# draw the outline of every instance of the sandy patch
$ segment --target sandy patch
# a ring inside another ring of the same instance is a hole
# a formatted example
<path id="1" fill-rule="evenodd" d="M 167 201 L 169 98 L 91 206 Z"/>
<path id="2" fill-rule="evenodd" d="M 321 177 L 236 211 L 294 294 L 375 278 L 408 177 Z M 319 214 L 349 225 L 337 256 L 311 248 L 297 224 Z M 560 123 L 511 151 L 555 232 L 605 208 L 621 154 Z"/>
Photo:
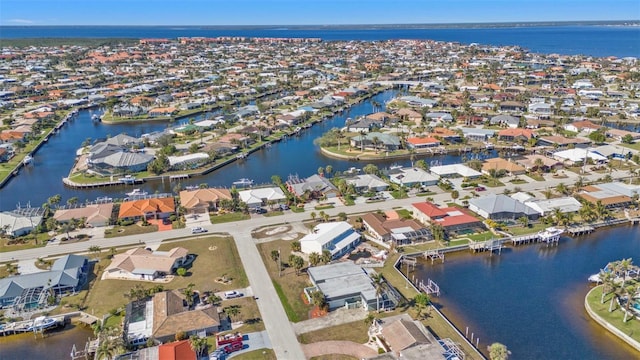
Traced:
<path id="1" fill-rule="evenodd" d="M 280 226 L 274 229 L 270 230 L 269 230 L 264 233 L 267 235 L 274 235 L 280 233 L 285 232 L 289 230 L 289 227 L 285 226 Z"/>

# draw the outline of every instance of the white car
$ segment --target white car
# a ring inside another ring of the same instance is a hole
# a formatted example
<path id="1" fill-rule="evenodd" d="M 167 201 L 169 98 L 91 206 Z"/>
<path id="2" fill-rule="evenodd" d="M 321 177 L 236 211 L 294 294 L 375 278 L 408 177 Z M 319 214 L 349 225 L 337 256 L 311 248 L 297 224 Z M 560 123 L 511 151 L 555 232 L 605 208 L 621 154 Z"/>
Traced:
<path id="1" fill-rule="evenodd" d="M 201 227 L 195 227 L 191 229 L 191 233 L 193 234 L 204 233 L 208 232 L 208 230 Z"/>
<path id="2" fill-rule="evenodd" d="M 225 299 L 229 299 L 238 298 L 243 296 L 243 294 L 236 291 L 228 291 L 224 293 L 224 295 Z"/>

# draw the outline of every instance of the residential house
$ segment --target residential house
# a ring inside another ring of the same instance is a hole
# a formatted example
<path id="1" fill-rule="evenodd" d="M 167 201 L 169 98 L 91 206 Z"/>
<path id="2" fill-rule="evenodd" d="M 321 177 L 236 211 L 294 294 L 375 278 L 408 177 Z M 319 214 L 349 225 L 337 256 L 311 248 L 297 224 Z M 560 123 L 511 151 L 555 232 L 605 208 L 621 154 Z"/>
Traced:
<path id="1" fill-rule="evenodd" d="M 369 235 L 375 239 L 382 242 L 392 242 L 396 245 L 405 245 L 417 242 L 422 242 L 432 240 L 432 233 L 421 224 L 412 219 L 398 219 L 400 218 L 389 219 L 384 215 L 377 213 L 368 213 L 362 216 L 362 221 Z"/>
<path id="2" fill-rule="evenodd" d="M 398 98 L 399 102 L 400 101 L 406 102 L 409 106 L 423 108 L 425 107 L 432 108 L 437 104 L 437 100 L 427 99 L 421 98 L 417 96 L 403 96 Z"/>
<path id="3" fill-rule="evenodd" d="M 489 175 L 493 172 L 503 172 L 509 175 L 520 175 L 525 173 L 526 169 L 522 166 L 512 161 L 501 158 L 492 158 L 484 161 L 482 167 L 482 172 Z"/>
<path id="4" fill-rule="evenodd" d="M 495 130 L 478 128 L 461 128 L 464 137 L 472 141 L 478 141 L 483 142 L 487 141 L 494 136 L 496 132 Z"/>
<path id="5" fill-rule="evenodd" d="M 349 132 L 364 133 L 373 131 L 380 128 L 384 127 L 384 122 L 379 119 L 361 118 L 353 122 L 346 125 L 346 130 Z"/>
<path id="6" fill-rule="evenodd" d="M 536 136 L 533 131 L 529 129 L 515 128 L 508 128 L 510 129 L 505 129 L 498 132 L 498 139 L 502 141 L 511 142 L 526 142 L 528 141 Z"/>
<path id="7" fill-rule="evenodd" d="M 410 149 L 424 149 L 433 147 L 437 147 L 441 145 L 441 143 L 438 139 L 431 137 L 409 137 L 406 141 L 407 147 Z"/>
<path id="8" fill-rule="evenodd" d="M 48 298 L 52 293 L 56 296 L 62 296 L 77 293 L 86 282 L 89 269 L 89 264 L 88 260 L 85 256 L 75 255 L 66 255 L 56 260 L 49 271 L 45 271 L 21 275 L 11 276 L 0 279 L 0 308 L 5 308 L 12 307 L 14 311 L 31 311 L 36 308 L 41 308 L 47 306 L 48 302 Z"/>
<path id="9" fill-rule="evenodd" d="M 541 214 L 541 216 L 545 216 L 553 213 L 557 210 L 563 213 L 574 213 L 580 210 L 582 204 L 577 200 L 573 197 L 559 197 L 561 198 L 541 199 L 535 199 L 524 201 L 524 204 L 535 210 Z"/>
<path id="10" fill-rule="evenodd" d="M 578 137 L 573 138 L 569 138 L 562 136 L 557 136 L 542 136 L 537 139 L 537 144 L 543 146 L 552 146 L 556 148 L 565 148 L 570 146 L 574 146 L 576 148 L 584 148 L 588 147 L 591 143 L 591 141 L 587 139 Z"/>
<path id="11" fill-rule="evenodd" d="M 158 360 L 197 360 L 197 355 L 192 348 L 189 340 L 183 340 L 181 341 L 176 341 L 160 345 L 158 348 Z"/>
<path id="12" fill-rule="evenodd" d="M 393 290 L 388 287 L 384 287 L 382 294 L 376 297 L 376 288 L 366 270 L 350 261 L 345 261 L 321 266 L 309 267 L 307 271 L 313 287 L 305 289 L 305 293 L 309 299 L 312 292 L 318 290 L 322 292 L 331 311 L 340 308 L 354 309 L 352 308 L 361 308 L 367 311 L 371 311 L 379 309 L 391 309 L 395 307 L 397 303 L 397 299 L 394 295 Z"/>
<path id="13" fill-rule="evenodd" d="M 592 150 L 588 149 L 583 149 L 573 148 L 575 149 L 570 149 L 558 151 L 553 154 L 554 159 L 571 165 L 584 162 L 586 158 L 590 158 L 594 163 L 598 163 L 602 164 L 607 162 L 607 158 L 600 154 Z"/>
<path id="14" fill-rule="evenodd" d="M 513 160 L 518 164 L 524 167 L 526 171 L 536 171 L 540 170 L 544 172 L 548 172 L 554 169 L 561 169 L 563 166 L 562 162 L 556 160 L 542 155 L 536 154 L 529 155 L 524 155 L 523 157 Z M 543 163 L 538 166 L 538 158 Z M 541 169 L 537 168 L 541 165 Z"/>
<path id="15" fill-rule="evenodd" d="M 138 220 L 145 218 L 164 219 L 175 213 L 175 201 L 173 197 L 167 197 L 163 198 L 153 198 L 130 201 L 126 201 L 121 204 L 118 216 L 119 219 L 129 219 Z"/>
<path id="16" fill-rule="evenodd" d="M 60 223 L 68 222 L 74 219 L 78 220 L 83 219 L 86 225 L 93 227 L 101 227 L 109 225 L 112 215 L 114 204 L 112 203 L 106 203 L 102 204 L 88 204 L 88 205 L 75 208 L 63 209 L 57 209 L 53 217 Z"/>
<path id="17" fill-rule="evenodd" d="M 490 125 L 497 125 L 513 129 L 518 128 L 520 124 L 520 119 L 521 118 L 508 115 L 507 115 L 501 114 L 503 115 L 499 115 L 492 117 L 489 121 Z"/>
<path id="18" fill-rule="evenodd" d="M 456 357 L 451 355 L 451 349 L 446 350 L 443 346 L 425 327 L 421 322 L 412 320 L 408 315 L 406 318 L 401 318 L 389 323 L 383 320 L 382 328 L 379 337 L 389 346 L 391 351 L 383 356 L 390 355 L 383 359 L 421 360 L 425 359 L 436 360 L 444 360 Z"/>
<path id="19" fill-rule="evenodd" d="M 17 237 L 28 234 L 38 226 L 42 220 L 42 211 L 21 211 L 18 210 L 14 211 L 0 212 L 0 231 L 9 236 Z"/>
<path id="20" fill-rule="evenodd" d="M 612 128 L 606 130 L 605 134 L 609 137 L 613 138 L 618 141 L 622 141 L 622 140 L 625 136 L 629 135 L 633 141 L 637 141 L 640 137 L 640 133 L 636 132 L 632 132 L 630 131 Z"/>
<path id="21" fill-rule="evenodd" d="M 582 188 L 578 194 L 578 196 L 594 206 L 599 202 L 607 208 L 628 208 L 633 202 L 632 197 L 625 195 L 606 187 L 602 187 L 601 185 L 590 185 Z"/>
<path id="22" fill-rule="evenodd" d="M 577 121 L 564 125 L 565 130 L 578 133 L 582 132 L 587 133 L 591 133 L 596 131 L 602 128 L 602 126 L 595 124 L 588 120 L 584 120 L 582 121 Z"/>
<path id="23" fill-rule="evenodd" d="M 238 192 L 240 200 L 247 204 L 249 208 L 258 208 L 270 204 L 279 203 L 287 199 L 284 193 L 279 187 L 269 187 L 265 188 L 258 188 L 240 191 Z"/>
<path id="24" fill-rule="evenodd" d="M 358 193 L 373 191 L 377 192 L 382 191 L 386 191 L 390 185 L 374 174 L 362 174 L 349 178 L 344 179 L 348 185 L 353 185 Z"/>
<path id="25" fill-rule="evenodd" d="M 527 107 L 524 103 L 516 101 L 504 101 L 499 104 L 499 109 L 500 111 L 509 112 L 524 112 L 527 108 Z"/>
<path id="26" fill-rule="evenodd" d="M 442 178 L 461 177 L 471 179 L 477 178 L 483 175 L 479 172 L 463 164 L 451 164 L 449 165 L 433 166 L 428 170 L 432 173 Z"/>
<path id="27" fill-rule="evenodd" d="M 354 230 L 352 226 L 347 222 L 342 221 L 338 222 L 322 223 L 317 225 L 312 229 L 311 233 L 304 236 L 300 241 L 301 247 L 301 251 L 306 254 L 317 253 L 321 255 L 324 249 L 330 252 L 332 259 L 336 259 L 349 252 L 360 242 L 361 235 Z"/>
<path id="28" fill-rule="evenodd" d="M 526 217 L 533 221 L 539 218 L 540 213 L 532 208 L 508 196 L 501 194 L 490 194 L 476 198 L 469 199 L 469 208 L 470 210 L 487 219 L 498 220 L 515 220 L 522 217 Z"/>
<path id="29" fill-rule="evenodd" d="M 206 214 L 210 211 L 216 211 L 221 200 L 232 200 L 231 192 L 227 189 L 209 188 L 203 188 L 201 189 L 180 191 L 180 202 L 189 214 Z"/>
<path id="30" fill-rule="evenodd" d="M 188 249 L 177 247 L 167 251 L 154 251 L 144 248 L 135 248 L 128 250 L 124 253 L 114 255 L 110 265 L 104 270 L 106 278 L 112 278 L 132 280 L 154 280 L 171 274 L 188 262 Z"/>
<path id="31" fill-rule="evenodd" d="M 300 197 L 307 192 L 309 193 L 311 198 L 321 198 L 319 197 L 333 198 L 340 195 L 339 191 L 328 179 L 317 174 L 315 174 L 307 178 L 301 179 L 296 176 L 290 176 L 286 182 L 287 189 L 293 194 Z"/>
<path id="32" fill-rule="evenodd" d="M 389 178 L 391 182 L 404 186 L 411 187 L 416 185 L 427 186 L 432 186 L 437 184 L 440 178 L 422 169 L 413 167 L 415 168 L 407 168 L 393 169 L 389 174 Z"/>
<path id="33" fill-rule="evenodd" d="M 395 114 L 401 118 L 402 120 L 411 122 L 418 126 L 421 125 L 423 118 L 422 114 L 416 111 L 406 108 L 400 108 Z"/>
<path id="34" fill-rule="evenodd" d="M 545 117 L 547 118 L 553 114 L 553 106 L 552 104 L 544 103 L 533 103 L 528 105 L 528 111 L 529 113 L 537 115 L 541 117 Z"/>
<path id="35" fill-rule="evenodd" d="M 429 223 L 441 225 L 445 231 L 460 231 L 470 229 L 482 229 L 483 227 L 482 221 L 474 217 L 466 209 L 455 207 L 445 207 L 441 208 L 430 202 L 412 203 L 414 215 L 416 219 L 424 224 L 429 224 Z"/>

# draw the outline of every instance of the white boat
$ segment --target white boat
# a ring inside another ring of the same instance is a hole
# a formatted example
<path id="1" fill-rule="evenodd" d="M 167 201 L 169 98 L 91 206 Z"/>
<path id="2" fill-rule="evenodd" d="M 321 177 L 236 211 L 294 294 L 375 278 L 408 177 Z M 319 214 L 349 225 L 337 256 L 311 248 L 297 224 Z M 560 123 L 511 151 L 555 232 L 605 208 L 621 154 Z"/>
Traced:
<path id="1" fill-rule="evenodd" d="M 118 179 L 119 181 L 124 183 L 127 184 L 131 184 L 135 183 L 136 180 L 135 177 L 134 177 L 130 175 L 125 175 L 127 176 Z"/>
<path id="2" fill-rule="evenodd" d="M 559 237 L 563 232 L 564 234 L 564 229 L 554 227 L 550 227 L 538 233 L 542 240 L 552 239 L 550 238 Z"/>
<path id="3" fill-rule="evenodd" d="M 140 190 L 142 189 L 135 188 L 137 189 L 134 189 L 130 192 L 126 193 L 126 195 L 131 197 L 134 196 L 144 196 L 148 195 L 148 192 L 144 191 Z"/>
<path id="4" fill-rule="evenodd" d="M 91 118 L 93 121 L 97 121 L 101 119 L 100 118 L 99 115 L 95 114 L 93 114 Z"/>
<path id="5" fill-rule="evenodd" d="M 99 197 L 95 200 L 98 202 L 112 202 L 113 200 L 113 198 L 105 196 L 106 197 Z"/>
<path id="6" fill-rule="evenodd" d="M 54 319 L 43 316 L 42 316 L 35 318 L 32 324 L 27 328 L 27 331 L 45 330 L 46 329 L 54 327 L 57 325 L 57 321 Z"/>
<path id="7" fill-rule="evenodd" d="M 246 178 L 242 178 L 232 183 L 233 185 L 241 187 L 245 187 L 252 186 L 254 182 L 253 180 Z"/>
<path id="8" fill-rule="evenodd" d="M 190 186 L 185 186 L 185 190 L 195 190 L 199 189 L 199 186 L 195 185 L 188 185 Z"/>
<path id="9" fill-rule="evenodd" d="M 33 159 L 33 157 L 29 155 L 26 155 L 23 159 L 23 163 L 24 165 L 28 165 L 28 164 L 32 163 Z"/>

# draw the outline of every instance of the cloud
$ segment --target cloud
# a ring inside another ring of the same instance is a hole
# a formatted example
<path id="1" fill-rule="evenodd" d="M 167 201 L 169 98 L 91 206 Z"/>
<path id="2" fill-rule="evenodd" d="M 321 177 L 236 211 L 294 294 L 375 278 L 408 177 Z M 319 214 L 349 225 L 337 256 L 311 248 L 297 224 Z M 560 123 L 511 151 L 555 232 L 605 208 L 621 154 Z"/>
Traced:
<path id="1" fill-rule="evenodd" d="M 27 25 L 32 24 L 36 23 L 35 22 L 31 20 L 27 19 L 9 19 L 8 22 L 10 23 Z"/>

